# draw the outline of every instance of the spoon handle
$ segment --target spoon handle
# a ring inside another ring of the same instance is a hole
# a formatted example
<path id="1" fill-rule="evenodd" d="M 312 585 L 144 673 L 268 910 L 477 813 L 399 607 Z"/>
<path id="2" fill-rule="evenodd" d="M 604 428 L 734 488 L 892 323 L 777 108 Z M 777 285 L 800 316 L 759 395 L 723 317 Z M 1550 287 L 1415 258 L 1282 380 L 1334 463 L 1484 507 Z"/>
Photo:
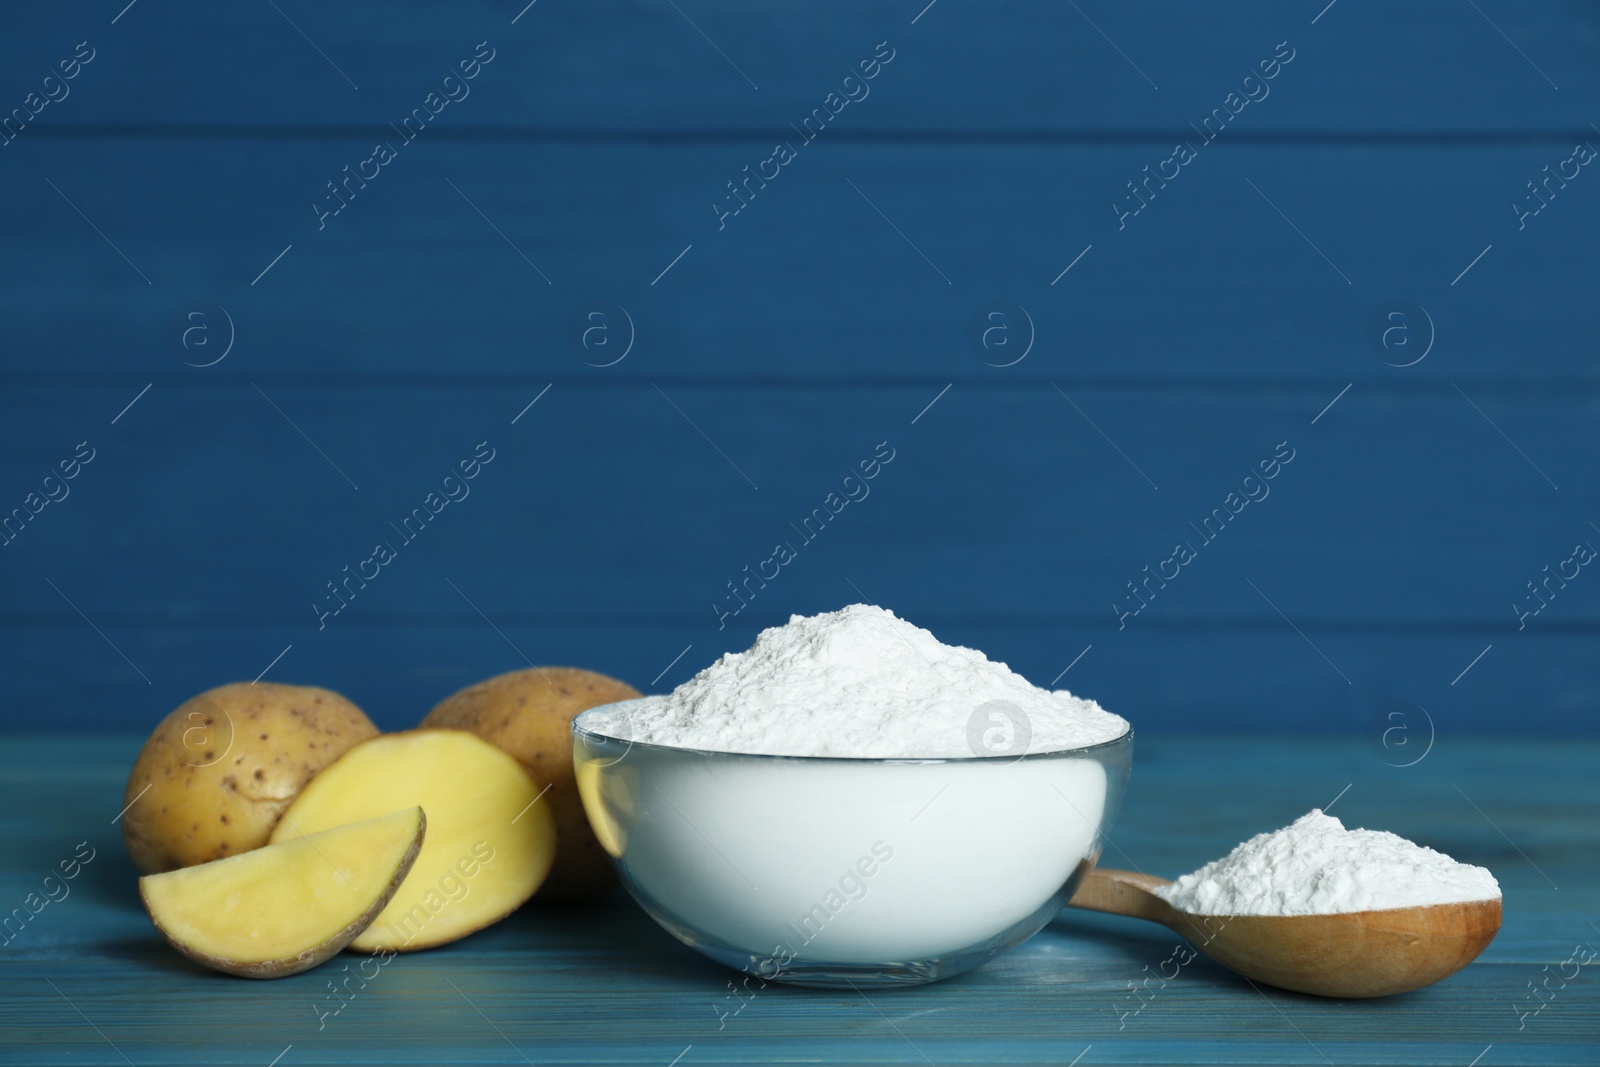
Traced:
<path id="1" fill-rule="evenodd" d="M 1175 918 L 1174 908 L 1153 892 L 1154 888 L 1172 884 L 1168 880 L 1136 872 L 1115 869 L 1095 868 L 1087 875 L 1068 904 L 1072 907 L 1114 914 L 1168 924 Z"/>

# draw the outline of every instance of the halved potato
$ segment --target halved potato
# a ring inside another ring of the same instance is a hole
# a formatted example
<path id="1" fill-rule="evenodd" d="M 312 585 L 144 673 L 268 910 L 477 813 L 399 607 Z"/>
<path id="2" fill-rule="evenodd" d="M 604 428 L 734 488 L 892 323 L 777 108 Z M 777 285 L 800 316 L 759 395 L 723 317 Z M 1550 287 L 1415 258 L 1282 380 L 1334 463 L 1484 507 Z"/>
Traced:
<path id="1" fill-rule="evenodd" d="M 556 828 L 543 789 L 515 759 L 471 733 L 429 729 L 380 736 L 353 747 L 310 782 L 284 814 L 272 837 L 278 843 L 408 804 L 421 805 L 428 813 L 429 832 L 410 877 L 373 923 L 350 944 L 355 951 L 412 951 L 453 941 L 504 918 L 532 896 L 549 871 L 555 854 Z"/>
<path id="2" fill-rule="evenodd" d="M 536 667 L 500 674 L 459 691 L 437 704 L 420 725 L 470 731 L 518 759 L 538 780 L 551 786 L 547 799 L 556 820 L 558 839 L 556 860 L 536 902 L 560 902 L 590 899 L 617 885 L 617 878 L 604 847 L 587 819 L 574 771 L 571 721 L 578 713 L 597 706 L 637 698 L 640 692 L 624 682 L 593 671 L 568 667 Z"/>
<path id="3" fill-rule="evenodd" d="M 396 893 L 422 848 L 427 820 L 418 806 L 200 865 L 140 878 L 140 895 L 157 929 L 180 952 L 201 964 L 226 973 L 255 978 L 277 978 L 307 970 L 337 953 L 369 926 Z"/>

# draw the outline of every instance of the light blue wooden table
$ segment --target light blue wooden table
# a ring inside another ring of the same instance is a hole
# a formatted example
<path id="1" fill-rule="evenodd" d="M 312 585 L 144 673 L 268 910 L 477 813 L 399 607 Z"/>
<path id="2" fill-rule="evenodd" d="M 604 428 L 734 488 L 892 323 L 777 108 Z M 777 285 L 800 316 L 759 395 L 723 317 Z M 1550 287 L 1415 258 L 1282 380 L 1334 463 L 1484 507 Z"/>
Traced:
<path id="1" fill-rule="evenodd" d="M 1571 962 L 1600 948 L 1600 801 L 1594 788 L 1600 743 L 1444 737 L 1419 764 L 1395 768 L 1393 754 L 1351 740 L 1141 737 L 1128 801 L 1104 862 L 1175 876 L 1221 853 L 1245 835 L 1278 827 L 1314 806 L 1327 806 L 1351 824 L 1390 829 L 1495 871 L 1506 893 L 1504 930 L 1476 964 L 1433 988 L 1381 1001 L 1339 1002 L 1251 987 L 1218 966 L 1196 959 L 1163 985 L 1154 979 L 1179 942 L 1161 928 L 1071 911 L 1010 955 L 942 984 L 866 995 L 772 987 L 740 999 L 729 990 L 734 975 L 675 942 L 620 893 L 592 907 L 558 911 L 533 907 L 455 946 L 394 960 L 334 1014 L 327 988 L 343 962 L 273 983 L 226 978 L 191 966 L 163 944 L 142 912 L 114 819 L 137 738 L 12 737 L 0 746 L 0 904 L 18 907 L 60 860 L 94 851 L 62 899 L 48 904 L 0 949 L 0 1062 L 34 1064 L 588 1064 L 923 1063 L 946 1067 L 968 1063 L 1473 1064 L 1600 1064 L 1600 969 Z"/>

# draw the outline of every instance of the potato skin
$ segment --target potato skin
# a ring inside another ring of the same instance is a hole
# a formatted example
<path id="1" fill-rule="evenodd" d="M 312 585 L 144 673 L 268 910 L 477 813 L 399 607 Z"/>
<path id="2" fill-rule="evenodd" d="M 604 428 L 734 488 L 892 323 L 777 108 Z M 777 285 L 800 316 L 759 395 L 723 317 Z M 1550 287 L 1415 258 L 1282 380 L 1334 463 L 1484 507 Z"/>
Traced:
<path id="1" fill-rule="evenodd" d="M 288 803 L 315 774 L 354 745 L 379 733 L 357 705 L 329 690 L 272 683 L 232 683 L 199 694 L 178 707 L 157 726 L 134 763 L 124 797 L 123 838 L 131 860 L 141 873 L 151 874 L 211 861 L 264 846 Z"/>
<path id="2" fill-rule="evenodd" d="M 425 728 L 464 729 L 499 747 L 522 763 L 541 784 L 549 786 L 548 800 L 556 822 L 557 850 L 554 864 L 535 902 L 567 902 L 591 898 L 618 884 L 614 869 L 591 829 L 578 792 L 572 762 L 571 719 L 582 711 L 601 705 L 639 697 L 643 694 L 628 684 L 599 673 L 572 667 L 540 667 L 508 672 L 467 687 L 437 704 L 420 725 Z"/>

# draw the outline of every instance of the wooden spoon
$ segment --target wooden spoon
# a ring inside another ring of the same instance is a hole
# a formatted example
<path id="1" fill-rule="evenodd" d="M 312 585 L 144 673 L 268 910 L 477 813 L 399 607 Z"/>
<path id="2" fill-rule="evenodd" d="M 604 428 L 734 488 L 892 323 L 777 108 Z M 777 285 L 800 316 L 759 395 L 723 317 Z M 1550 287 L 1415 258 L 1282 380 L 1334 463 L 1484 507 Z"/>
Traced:
<path id="1" fill-rule="evenodd" d="M 1181 912 L 1152 891 L 1171 882 L 1125 870 L 1095 869 L 1082 881 L 1069 906 L 1148 920 L 1167 926 L 1220 963 L 1246 977 L 1289 990 L 1330 997 L 1365 998 L 1390 995 L 1420 988 L 1452 975 L 1476 958 L 1499 931 L 1502 901 L 1493 900 L 1335 914 L 1291 916 L 1205 916 Z"/>

